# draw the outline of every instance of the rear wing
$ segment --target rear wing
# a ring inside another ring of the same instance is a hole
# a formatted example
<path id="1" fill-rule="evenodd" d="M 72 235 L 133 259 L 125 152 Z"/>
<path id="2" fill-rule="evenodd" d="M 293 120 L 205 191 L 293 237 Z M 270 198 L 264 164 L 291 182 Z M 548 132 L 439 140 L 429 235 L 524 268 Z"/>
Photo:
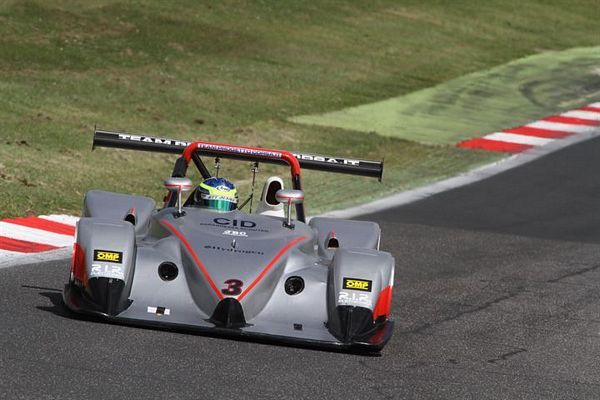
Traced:
<path id="1" fill-rule="evenodd" d="M 93 146 L 118 148 L 169 153 L 182 154 L 186 147 L 195 142 L 127 133 L 95 130 L 93 142 Z M 363 176 L 374 177 L 381 181 L 383 173 L 383 161 L 371 161 L 319 155 L 295 152 L 291 152 L 298 161 L 301 168 Z M 261 158 L 261 162 L 281 164 L 286 164 L 285 160 L 273 159 L 266 159 Z M 214 156 L 216 152 L 199 150 L 199 154 Z M 218 154 L 219 157 L 228 158 L 241 158 L 230 154 Z M 247 156 L 243 159 L 252 158 Z"/>

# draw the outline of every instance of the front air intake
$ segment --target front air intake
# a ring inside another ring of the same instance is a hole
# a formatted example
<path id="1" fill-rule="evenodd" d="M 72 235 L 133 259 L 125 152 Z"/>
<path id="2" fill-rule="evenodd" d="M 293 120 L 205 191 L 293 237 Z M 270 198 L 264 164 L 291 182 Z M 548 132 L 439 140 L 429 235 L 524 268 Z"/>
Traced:
<path id="1" fill-rule="evenodd" d="M 241 304 L 235 298 L 225 298 L 218 303 L 209 321 L 216 325 L 218 327 L 236 329 L 247 326 Z"/>

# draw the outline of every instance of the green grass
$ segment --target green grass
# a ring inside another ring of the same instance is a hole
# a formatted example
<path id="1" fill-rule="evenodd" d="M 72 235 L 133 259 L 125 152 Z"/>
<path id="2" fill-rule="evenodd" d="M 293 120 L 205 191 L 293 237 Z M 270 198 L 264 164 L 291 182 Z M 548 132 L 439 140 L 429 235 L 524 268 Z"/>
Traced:
<path id="1" fill-rule="evenodd" d="M 600 47 L 570 49 L 559 52 L 547 52 L 526 57 L 494 68 L 473 73 L 403 96 L 322 114 L 294 117 L 289 120 L 294 122 L 355 130 L 411 140 L 426 144 L 454 144 L 477 135 L 523 124 L 544 115 L 548 115 L 587 104 L 600 98 Z"/>
<path id="2" fill-rule="evenodd" d="M 286 121 L 292 116 L 322 113 L 408 94 L 480 70 L 487 69 L 526 56 L 547 51 L 598 45 L 600 5 L 593 0 L 520 2 L 493 0 L 480 4 L 469 1 L 372 1 L 324 1 L 308 4 L 289 1 L 158 2 L 76 1 L 0 1 L 0 192 L 0 217 L 51 212 L 78 213 L 83 193 L 93 187 L 162 197 L 161 181 L 170 172 L 173 156 L 100 149 L 90 153 L 93 125 L 108 129 L 161 134 L 176 138 L 214 140 L 366 158 L 386 158 L 386 169 L 383 185 L 366 179 L 306 172 L 308 212 L 346 205 L 445 177 L 497 158 L 491 154 L 465 151 L 448 146 L 427 145 L 397 138 L 325 127 L 308 127 Z M 249 174 L 245 164 L 230 169 L 228 174 L 248 188 Z"/>

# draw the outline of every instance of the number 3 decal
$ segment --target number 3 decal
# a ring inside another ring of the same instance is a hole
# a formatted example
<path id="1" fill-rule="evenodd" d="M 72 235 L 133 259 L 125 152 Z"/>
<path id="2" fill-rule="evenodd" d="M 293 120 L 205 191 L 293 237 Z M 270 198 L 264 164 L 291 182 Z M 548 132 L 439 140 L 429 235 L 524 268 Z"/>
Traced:
<path id="1" fill-rule="evenodd" d="M 242 291 L 243 282 L 239 280 L 235 279 L 229 279 L 224 282 L 227 286 L 226 288 L 221 289 L 221 292 L 226 295 L 229 295 L 234 296 L 239 295 Z"/>

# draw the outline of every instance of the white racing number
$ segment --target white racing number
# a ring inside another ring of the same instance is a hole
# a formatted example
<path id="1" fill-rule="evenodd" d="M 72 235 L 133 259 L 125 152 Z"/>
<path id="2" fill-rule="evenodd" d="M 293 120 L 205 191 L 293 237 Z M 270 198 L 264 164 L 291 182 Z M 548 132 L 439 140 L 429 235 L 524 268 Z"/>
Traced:
<path id="1" fill-rule="evenodd" d="M 372 305 L 371 301 L 370 294 L 364 293 L 358 293 L 352 292 L 340 291 L 338 298 L 338 305 L 348 305 L 365 307 L 370 308 Z"/>

